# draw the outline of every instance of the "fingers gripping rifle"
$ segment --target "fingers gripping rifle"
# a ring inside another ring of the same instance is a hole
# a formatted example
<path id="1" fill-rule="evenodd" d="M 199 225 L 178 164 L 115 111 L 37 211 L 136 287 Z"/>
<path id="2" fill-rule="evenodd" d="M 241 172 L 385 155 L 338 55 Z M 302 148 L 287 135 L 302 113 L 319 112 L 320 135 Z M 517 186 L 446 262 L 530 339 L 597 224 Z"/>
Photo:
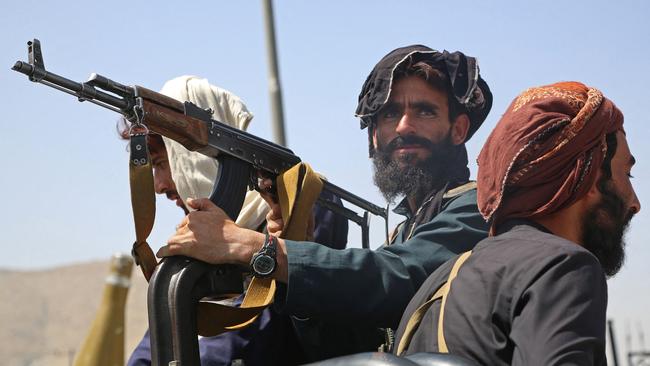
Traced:
<path id="1" fill-rule="evenodd" d="M 86 82 L 75 82 L 46 70 L 44 64 L 39 40 L 28 41 L 28 62 L 17 61 L 12 69 L 28 76 L 30 81 L 41 83 L 77 97 L 79 101 L 87 101 L 121 114 L 128 120 L 137 125 L 145 125 L 146 129 L 177 141 L 187 148 L 219 160 L 219 171 L 210 199 L 227 213 L 232 220 L 236 219 L 242 206 L 246 191 L 250 187 L 257 189 L 257 176 L 274 178 L 301 161 L 291 150 L 229 126 L 213 119 L 211 110 L 205 110 L 189 102 L 181 102 L 141 86 L 127 86 L 93 73 Z M 169 257 L 162 262 L 151 279 L 148 293 L 149 313 L 152 347 L 152 360 L 154 364 L 166 364 L 173 360 L 182 360 L 182 364 L 199 364 L 196 319 L 196 302 L 205 296 L 232 292 L 236 281 L 241 286 L 241 277 L 237 278 L 226 266 L 210 266 L 202 262 L 183 257 Z M 362 209 L 365 213 L 361 216 L 354 211 L 325 200 L 317 200 L 321 205 L 360 225 L 362 233 L 362 246 L 368 249 L 369 235 L 369 212 L 387 219 L 387 211 L 325 180 L 323 189 Z M 139 157 L 147 162 L 148 154 Z"/>

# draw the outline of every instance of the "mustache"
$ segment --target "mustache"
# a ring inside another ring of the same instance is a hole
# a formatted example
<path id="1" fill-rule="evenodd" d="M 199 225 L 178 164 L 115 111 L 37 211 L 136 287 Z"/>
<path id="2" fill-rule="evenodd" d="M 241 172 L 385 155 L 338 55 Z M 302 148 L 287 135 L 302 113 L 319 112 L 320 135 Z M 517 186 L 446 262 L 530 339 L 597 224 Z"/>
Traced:
<path id="1" fill-rule="evenodd" d="M 178 192 L 175 190 L 169 190 L 165 192 L 166 197 L 171 200 L 175 200 L 180 197 Z"/>
<path id="2" fill-rule="evenodd" d="M 165 194 L 168 199 L 172 201 L 176 201 L 177 199 L 181 199 L 180 195 L 179 194 L 176 190 L 168 190 L 170 191 L 166 191 Z M 184 211 L 185 215 L 188 215 L 189 214 L 189 210 L 185 205 L 184 203 L 180 205 L 180 208 Z"/>
<path id="3" fill-rule="evenodd" d="M 423 137 L 418 136 L 414 135 L 408 135 L 406 136 L 398 136 L 385 146 L 381 149 L 389 153 L 390 153 L 399 148 L 406 146 L 418 146 L 433 150 L 435 146 L 431 141 Z"/>
<path id="4" fill-rule="evenodd" d="M 625 216 L 623 220 L 623 225 L 626 227 L 628 227 L 632 219 L 635 215 L 635 211 L 634 213 L 631 209 Z"/>

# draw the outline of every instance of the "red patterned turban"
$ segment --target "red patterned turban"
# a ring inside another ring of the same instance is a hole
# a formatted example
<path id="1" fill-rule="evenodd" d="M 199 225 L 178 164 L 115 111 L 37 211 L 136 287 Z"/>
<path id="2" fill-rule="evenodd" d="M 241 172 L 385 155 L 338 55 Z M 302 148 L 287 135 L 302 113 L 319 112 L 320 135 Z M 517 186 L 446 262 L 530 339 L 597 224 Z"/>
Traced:
<path id="1" fill-rule="evenodd" d="M 527 89 L 513 101 L 488 138 L 478 158 L 478 207 L 485 220 L 492 219 L 492 231 L 502 222 L 509 218 L 546 216 L 570 205 L 585 195 L 594 183 L 606 152 L 605 135 L 623 129 L 623 113 L 598 90 L 576 82 L 561 82 L 555 84 Z"/>

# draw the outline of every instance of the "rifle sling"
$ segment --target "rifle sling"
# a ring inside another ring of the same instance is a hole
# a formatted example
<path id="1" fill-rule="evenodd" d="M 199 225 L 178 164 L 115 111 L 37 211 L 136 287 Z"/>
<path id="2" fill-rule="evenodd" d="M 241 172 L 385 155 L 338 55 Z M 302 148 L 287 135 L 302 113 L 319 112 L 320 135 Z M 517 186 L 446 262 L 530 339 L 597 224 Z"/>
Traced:
<path id="1" fill-rule="evenodd" d="M 434 302 L 441 300 L 441 305 L 438 320 L 437 339 L 438 337 L 438 352 L 443 353 L 449 353 L 444 335 L 443 328 L 444 311 L 448 295 L 453 281 L 456 277 L 461 266 L 471 254 L 471 250 L 461 254 L 456 260 L 447 279 L 431 297 L 431 298 L 416 309 L 409 319 L 404 332 L 397 347 L 396 354 L 401 357 L 408 347 L 424 316 Z"/>
<path id="2" fill-rule="evenodd" d="M 132 247 L 132 255 L 136 263 L 141 269 L 148 282 L 158 262 L 152 250 L 146 240 L 150 234 L 154 224 L 155 216 L 155 198 L 153 172 L 152 165 L 148 150 L 146 136 L 145 132 L 131 135 L 130 144 L 130 152 L 129 171 L 132 211 L 133 211 L 136 239 Z"/>

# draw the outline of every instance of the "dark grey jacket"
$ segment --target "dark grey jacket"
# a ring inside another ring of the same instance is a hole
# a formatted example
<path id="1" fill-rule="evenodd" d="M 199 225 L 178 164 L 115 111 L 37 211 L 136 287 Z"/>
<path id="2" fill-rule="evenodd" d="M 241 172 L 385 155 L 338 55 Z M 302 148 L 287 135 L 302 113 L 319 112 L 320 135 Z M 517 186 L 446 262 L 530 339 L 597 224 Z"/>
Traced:
<path id="1" fill-rule="evenodd" d="M 596 257 L 579 245 L 549 233 L 542 227 L 525 220 L 509 222 L 507 232 L 481 241 L 461 268 L 451 286 L 451 290 L 444 309 L 443 328 L 445 339 L 450 353 L 473 359 L 485 365 L 606 365 L 605 334 L 607 291 L 605 276 Z M 438 351 L 437 329 L 440 306 L 438 301 L 427 311 L 405 354 Z M 429 299 L 448 275 L 454 259 L 443 265 L 429 277 L 408 305 L 397 332 L 396 345 L 401 340 L 407 321 L 418 307 Z"/>

